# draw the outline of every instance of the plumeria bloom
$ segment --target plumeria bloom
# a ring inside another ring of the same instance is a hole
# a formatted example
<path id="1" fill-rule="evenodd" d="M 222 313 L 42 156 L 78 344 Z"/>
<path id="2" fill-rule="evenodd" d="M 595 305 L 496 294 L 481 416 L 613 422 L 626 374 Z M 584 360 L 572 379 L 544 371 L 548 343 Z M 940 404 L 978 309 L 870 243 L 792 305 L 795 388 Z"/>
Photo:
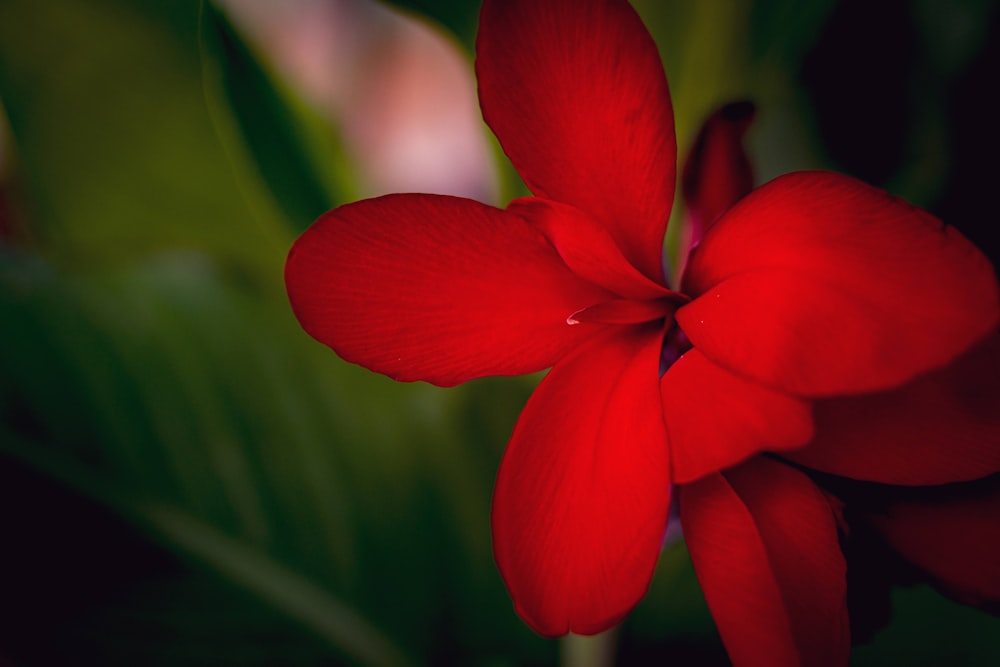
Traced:
<path id="1" fill-rule="evenodd" d="M 689 258 L 681 285 L 667 285 L 661 249 L 675 189 L 676 149 L 668 88 L 655 43 L 625 0 L 486 0 L 482 6 L 476 65 L 482 114 L 534 196 L 513 201 L 504 209 L 448 196 L 397 194 L 345 205 L 322 216 L 292 247 L 285 270 L 292 307 L 305 330 L 347 360 L 402 381 L 422 380 L 446 387 L 488 375 L 517 375 L 551 368 L 530 398 L 513 430 L 494 489 L 492 526 L 495 558 L 521 617 L 543 636 L 599 632 L 617 623 L 646 592 L 660 550 L 673 488 L 680 485 L 682 519 L 705 527 L 694 553 L 737 531 L 765 531 L 754 553 L 729 550 L 734 558 L 753 557 L 765 565 L 794 567 L 798 551 L 782 549 L 789 534 L 834 517 L 822 497 L 802 511 L 785 507 L 767 527 L 755 526 L 751 507 L 774 509 L 768 478 L 807 493 L 796 469 L 756 454 L 802 449 L 818 467 L 846 467 L 837 438 L 818 439 L 816 402 L 892 390 L 945 366 L 996 329 L 1000 314 L 996 279 L 990 262 L 960 234 L 919 209 L 848 177 L 814 171 L 783 176 L 751 192 L 713 224 Z M 1000 454 L 993 448 L 958 466 L 968 480 L 1000 469 Z M 895 458 L 864 453 L 865 473 L 878 477 Z M 781 590 L 747 590 L 748 599 L 771 601 Z M 825 536 L 819 553 L 840 553 Z"/>

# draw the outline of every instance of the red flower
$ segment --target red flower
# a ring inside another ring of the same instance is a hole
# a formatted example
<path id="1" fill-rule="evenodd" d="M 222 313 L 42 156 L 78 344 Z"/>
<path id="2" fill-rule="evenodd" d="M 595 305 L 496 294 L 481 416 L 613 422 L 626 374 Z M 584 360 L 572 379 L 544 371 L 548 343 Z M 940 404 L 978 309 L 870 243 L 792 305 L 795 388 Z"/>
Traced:
<path id="1" fill-rule="evenodd" d="M 717 222 L 692 253 L 680 292 L 669 289 L 661 267 L 662 242 L 673 199 L 676 152 L 667 84 L 654 43 L 626 1 L 485 0 L 482 10 L 476 62 L 482 113 L 535 197 L 514 201 L 504 210 L 456 197 L 395 194 L 343 206 L 322 216 L 293 246 L 285 271 L 292 306 L 304 328 L 347 360 L 404 381 L 421 380 L 448 386 L 486 375 L 522 374 L 553 367 L 530 398 L 515 428 L 496 481 L 493 510 L 495 556 L 519 613 L 543 635 L 599 632 L 620 620 L 643 595 L 652 574 L 666 523 L 671 483 L 719 484 L 718 473 L 762 451 L 790 451 L 813 439 L 815 399 L 889 390 L 950 362 L 997 326 L 1000 310 L 992 266 L 966 239 L 925 212 L 843 175 L 813 172 L 783 176 L 751 193 Z M 770 503 L 752 471 L 767 460 L 735 472 L 742 490 Z M 990 450 L 966 468 L 972 477 L 1000 468 L 1000 454 Z M 820 515 L 768 526 L 769 545 Z M 876 478 L 891 461 L 875 457 L 869 463 Z M 819 442 L 825 460 L 850 466 Z M 713 513 L 707 499 L 700 512 Z"/>
<path id="2" fill-rule="evenodd" d="M 693 564 L 731 660 L 738 665 L 847 665 L 851 644 L 869 639 L 873 631 L 888 621 L 888 586 L 906 572 L 906 581 L 927 581 L 960 601 L 995 609 L 1000 602 L 1000 512 L 1000 478 L 918 488 L 856 482 L 829 474 L 808 476 L 773 457 L 757 457 L 735 468 L 712 474 L 679 488 L 680 514 Z M 799 463 L 858 479 L 910 485 L 938 485 L 982 476 L 997 464 L 1000 424 L 1000 336 L 990 334 L 952 363 L 893 390 L 820 400 L 814 404 L 815 435 L 806 447 L 783 454 Z M 751 191 L 752 172 L 741 143 L 751 108 L 744 104 L 726 106 L 707 121 L 685 166 L 684 183 L 686 214 L 695 242 L 722 212 Z"/>
<path id="3" fill-rule="evenodd" d="M 846 665 L 852 641 L 849 630 L 856 620 L 848 617 L 848 562 L 840 545 L 856 543 L 872 533 L 925 573 L 923 577 L 960 601 L 999 608 L 1000 602 L 1000 478 L 940 486 L 946 482 L 974 479 L 997 469 L 1000 431 L 1000 336 L 990 335 L 947 367 L 924 375 L 895 390 L 860 396 L 820 400 L 815 404 L 816 436 L 808 446 L 782 456 L 855 478 L 897 485 L 936 485 L 927 487 L 859 485 L 825 475 L 821 489 L 806 473 L 771 457 L 761 457 L 682 486 L 678 495 L 685 538 L 702 588 L 730 657 L 735 665 Z M 853 558 L 866 559 L 869 555 L 862 545 Z M 870 594 L 860 591 L 859 595 L 870 605 Z"/>

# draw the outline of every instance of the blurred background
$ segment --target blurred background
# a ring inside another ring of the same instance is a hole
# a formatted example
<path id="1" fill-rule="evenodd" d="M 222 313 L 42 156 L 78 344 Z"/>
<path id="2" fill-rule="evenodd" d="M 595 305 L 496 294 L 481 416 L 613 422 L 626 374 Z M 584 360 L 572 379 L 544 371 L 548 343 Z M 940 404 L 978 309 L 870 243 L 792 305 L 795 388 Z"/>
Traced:
<path id="1" fill-rule="evenodd" d="M 515 615 L 490 554 L 489 501 L 501 450 L 536 378 L 486 379 L 450 390 L 399 384 L 342 362 L 299 329 L 287 304 L 281 272 L 289 245 L 320 213 L 340 203 L 395 190 L 452 193 L 500 205 L 526 192 L 479 116 L 472 65 L 478 2 L 350 0 L 63 0 L 0 0 L 0 665 L 477 665 L 489 667 L 588 663 L 573 648 L 536 637 Z M 726 102 L 750 98 L 758 109 L 747 143 L 759 183 L 796 168 L 831 168 L 853 174 L 922 205 L 965 232 L 997 262 L 998 126 L 990 99 L 1000 67 L 1000 7 L 990 0 L 673 1 L 634 1 L 659 45 L 672 91 L 681 160 L 706 116 Z M 727 665 L 685 551 L 679 543 L 665 550 L 651 592 L 616 633 L 617 664 Z M 892 624 L 853 656 L 856 665 L 1000 665 L 1000 620 L 960 607 L 919 586 L 896 591 Z"/>

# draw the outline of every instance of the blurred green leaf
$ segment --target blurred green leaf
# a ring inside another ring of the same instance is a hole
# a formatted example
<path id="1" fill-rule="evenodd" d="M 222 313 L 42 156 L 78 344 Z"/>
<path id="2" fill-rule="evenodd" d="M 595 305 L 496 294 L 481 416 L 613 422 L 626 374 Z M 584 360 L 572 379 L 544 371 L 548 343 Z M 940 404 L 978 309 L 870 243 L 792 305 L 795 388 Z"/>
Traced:
<path id="1" fill-rule="evenodd" d="M 235 285 L 206 258 L 190 254 L 167 254 L 127 270 L 67 275 L 28 257 L 1 263 L 0 318 L 10 323 L 0 355 L 0 391 L 6 428 L 27 445 L 13 453 L 46 469 L 80 470 L 85 490 L 116 489 L 115 510 L 138 518 L 164 541 L 282 609 L 344 652 L 358 652 L 344 643 L 334 614 L 317 617 L 315 595 L 334 596 L 411 655 L 432 655 L 443 649 L 467 658 L 486 650 L 499 654 L 536 653 L 546 646 L 516 619 L 490 558 L 488 513 L 490 489 L 502 442 L 525 391 L 521 382 L 475 383 L 468 392 L 445 392 L 422 385 L 401 385 L 344 364 L 300 333 L 283 303 L 263 301 Z M 282 598 L 289 577 L 317 592 Z"/>
<path id="2" fill-rule="evenodd" d="M 119 0 L 72 1 L 53 4 L 11 0 L 0 3 L 0 96 L 7 110 L 22 179 L 28 189 L 33 236 L 47 255 L 69 263 L 95 265 L 133 260 L 166 247 L 205 249 L 241 266 L 277 268 L 291 233 L 267 197 L 246 203 L 206 112 L 197 42 L 198 3 L 194 0 L 170 3 L 126 3 Z"/>
<path id="3" fill-rule="evenodd" d="M 339 169 L 345 159 L 332 130 L 306 108 L 266 70 L 224 14 L 211 2 L 203 1 L 200 27 L 206 100 L 220 135 L 237 164 L 253 164 L 296 231 L 302 231 L 323 212 L 356 196 L 346 169 Z M 243 161 L 238 158 L 244 146 L 252 159 Z"/>
<path id="4" fill-rule="evenodd" d="M 480 2 L 467 0 L 384 0 L 389 4 L 435 22 L 449 31 L 454 39 L 458 40 L 469 54 L 473 54 L 478 22 Z"/>
<path id="5" fill-rule="evenodd" d="M 717 641 L 715 626 L 696 578 L 685 543 L 681 541 L 668 546 L 662 551 L 648 595 L 642 600 L 629 621 L 631 631 L 652 640 L 656 638 L 669 638 L 675 641 L 686 638 L 700 637 Z"/>
<path id="6" fill-rule="evenodd" d="M 1000 619 L 969 607 L 959 605 L 944 598 L 926 586 L 896 589 L 893 594 L 893 619 L 889 626 L 878 634 L 871 644 L 857 647 L 853 652 L 851 664 L 859 666 L 908 665 L 928 667 L 939 665 L 961 665 L 971 667 L 985 667 L 1000 664 L 1000 642 L 996 641 L 1000 630 Z"/>
<path id="7" fill-rule="evenodd" d="M 354 654 L 332 613 L 325 622 L 277 594 L 285 575 L 359 616 L 403 654 L 460 662 L 551 655 L 553 647 L 533 635 L 516 617 L 490 557 L 489 499 L 499 454 L 524 395 L 524 384 L 515 380 L 445 393 L 425 385 L 401 385 L 342 362 L 303 333 L 289 312 L 280 272 L 294 229 L 285 218 L 290 208 L 278 206 L 238 123 L 235 92 L 206 96 L 197 2 L 79 1 L 44 7 L 24 0 L 0 4 L 0 91 L 9 115 L 35 243 L 27 252 L 0 254 L 0 420 L 4 429 L 53 466 L 19 452 L 44 469 L 67 468 L 117 491 L 116 511 L 139 516 L 148 531 L 164 516 L 184 518 L 159 531 L 165 543 L 227 576 L 318 632 L 342 652 Z M 297 602 L 315 608 L 311 593 Z M 515 406 L 499 416 L 494 405 Z"/>
<path id="8" fill-rule="evenodd" d="M 0 452 L 14 456 L 90 497 L 100 501 L 134 522 L 145 532 L 218 571 L 223 576 L 278 608 L 327 641 L 359 664 L 378 666 L 406 666 L 412 662 L 351 609 L 312 583 L 268 558 L 257 550 L 217 531 L 189 515 L 165 505 L 132 497 L 129 492 L 120 490 L 117 483 L 105 479 L 56 455 L 8 435 L 0 441 Z"/>

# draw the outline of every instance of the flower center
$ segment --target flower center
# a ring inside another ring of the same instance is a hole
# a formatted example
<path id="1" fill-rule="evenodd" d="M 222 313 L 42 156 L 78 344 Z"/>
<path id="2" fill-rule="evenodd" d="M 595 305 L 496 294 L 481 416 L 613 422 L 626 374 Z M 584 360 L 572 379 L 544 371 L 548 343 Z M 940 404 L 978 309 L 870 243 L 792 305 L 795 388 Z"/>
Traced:
<path id="1" fill-rule="evenodd" d="M 676 362 L 684 353 L 693 348 L 693 346 L 683 331 L 674 320 L 671 324 L 664 337 L 661 349 L 659 375 L 662 376 L 672 364 Z"/>
<path id="2" fill-rule="evenodd" d="M 660 322 L 664 332 L 662 343 L 659 368 L 660 377 L 686 352 L 694 347 L 673 317 L 676 310 L 690 301 L 689 297 L 680 293 L 672 292 L 662 297 L 647 300 L 625 299 L 613 299 L 587 307 L 575 312 L 566 319 L 567 325 L 575 325 L 584 323 L 630 325 Z"/>

